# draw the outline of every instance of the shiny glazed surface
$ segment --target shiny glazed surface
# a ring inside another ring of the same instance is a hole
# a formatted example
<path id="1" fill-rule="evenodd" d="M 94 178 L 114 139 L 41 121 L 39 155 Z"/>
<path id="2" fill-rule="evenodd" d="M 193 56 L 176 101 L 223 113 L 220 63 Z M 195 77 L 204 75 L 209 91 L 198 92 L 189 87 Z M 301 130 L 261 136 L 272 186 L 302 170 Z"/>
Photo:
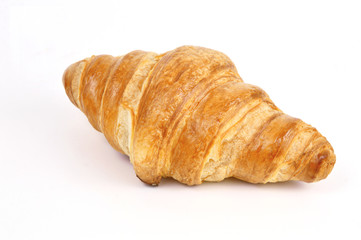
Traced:
<path id="1" fill-rule="evenodd" d="M 160 55 L 151 52 L 135 51 L 120 57 L 114 57 L 107 55 L 92 56 L 69 66 L 63 77 L 64 86 L 69 99 L 84 112 L 95 129 L 102 132 L 113 147 L 123 153 L 129 155 L 137 176 L 143 181 L 149 184 L 158 184 L 162 177 L 172 177 L 180 182 L 190 185 L 200 184 L 204 181 L 220 181 L 231 176 L 252 183 L 261 183 L 294 180 L 313 182 L 326 178 L 335 164 L 335 156 L 331 145 L 317 130 L 299 119 L 287 115 L 277 108 L 264 91 L 258 87 L 243 82 L 231 60 L 223 53 L 202 47 L 184 46 Z"/>

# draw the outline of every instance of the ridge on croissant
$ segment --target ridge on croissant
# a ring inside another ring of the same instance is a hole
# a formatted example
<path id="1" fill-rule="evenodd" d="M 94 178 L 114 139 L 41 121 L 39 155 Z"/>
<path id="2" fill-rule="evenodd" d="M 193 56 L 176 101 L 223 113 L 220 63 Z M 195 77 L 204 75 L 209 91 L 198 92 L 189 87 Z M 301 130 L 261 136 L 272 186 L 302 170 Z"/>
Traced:
<path id="1" fill-rule="evenodd" d="M 152 52 L 134 51 L 122 56 L 99 55 L 84 59 L 69 66 L 63 74 L 63 83 L 70 101 L 84 113 L 94 128 L 103 133 L 110 144 L 117 150 L 129 156 L 138 177 L 145 183 L 156 185 L 160 182 L 162 177 L 171 177 L 182 183 L 190 185 L 200 184 L 204 181 L 221 181 L 226 178 L 233 177 L 252 183 L 280 182 L 291 180 L 314 182 L 326 178 L 335 164 L 335 156 L 332 146 L 316 129 L 300 120 L 287 115 L 277 108 L 264 91 L 256 86 L 244 83 L 231 60 L 221 52 L 201 47 L 184 46 L 159 55 Z"/>

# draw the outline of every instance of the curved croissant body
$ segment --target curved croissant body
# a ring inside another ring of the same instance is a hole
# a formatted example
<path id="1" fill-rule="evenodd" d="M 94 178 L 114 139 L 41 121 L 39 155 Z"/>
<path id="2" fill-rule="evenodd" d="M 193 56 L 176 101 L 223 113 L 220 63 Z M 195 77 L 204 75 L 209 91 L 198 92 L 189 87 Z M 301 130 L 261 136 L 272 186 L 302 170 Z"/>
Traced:
<path id="1" fill-rule="evenodd" d="M 88 118 L 93 127 L 104 134 L 111 145 L 120 152 L 129 155 L 137 176 L 146 183 L 155 185 L 159 183 L 162 177 L 170 177 L 189 185 L 200 184 L 204 181 L 220 181 L 231 176 L 252 183 L 260 183 L 299 180 L 310 182 L 318 181 L 327 177 L 335 163 L 335 155 L 329 142 L 314 128 L 299 119 L 288 116 L 275 106 L 266 93 L 260 88 L 243 82 L 231 60 L 225 55 L 217 51 L 200 47 L 184 46 L 160 55 L 151 52 L 135 51 L 119 57 L 105 55 L 93 56 L 73 64 L 65 71 L 63 78 L 64 87 L 69 98 Z"/>

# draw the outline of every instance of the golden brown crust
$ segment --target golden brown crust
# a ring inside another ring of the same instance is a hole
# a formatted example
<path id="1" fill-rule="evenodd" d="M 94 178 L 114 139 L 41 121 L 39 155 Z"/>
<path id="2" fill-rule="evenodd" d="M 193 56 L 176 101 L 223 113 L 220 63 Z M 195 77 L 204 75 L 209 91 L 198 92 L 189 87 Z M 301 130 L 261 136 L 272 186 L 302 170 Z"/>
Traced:
<path id="1" fill-rule="evenodd" d="M 110 69 L 114 62 L 114 57 L 107 55 L 101 55 L 94 57 L 85 70 L 84 76 L 81 80 L 80 85 L 80 105 L 83 111 L 87 116 L 89 121 L 93 126 L 93 127 L 99 131 L 101 131 L 100 126 L 100 116 L 101 104 L 103 95 Z"/>
<path id="2" fill-rule="evenodd" d="M 117 60 L 114 66 L 113 70 L 108 78 L 108 84 L 105 92 L 104 93 L 102 119 L 103 132 L 105 136 L 112 146 L 123 153 L 128 151 L 118 143 L 117 139 L 118 117 L 123 96 L 125 90 L 132 76 L 133 76 L 137 66 L 146 52 L 140 51 L 134 51 Z"/>
<path id="3" fill-rule="evenodd" d="M 277 108 L 262 89 L 243 82 L 231 60 L 224 54 L 210 49 L 190 46 L 184 46 L 160 55 L 142 51 L 135 51 L 121 57 L 114 57 L 107 55 L 94 56 L 69 66 L 63 77 L 64 86 L 69 99 L 86 114 L 93 127 L 103 132 L 110 144 L 117 150 L 129 155 L 137 176 L 143 181 L 149 184 L 158 184 L 162 177 L 172 177 L 180 182 L 190 185 L 199 184 L 205 181 L 219 181 L 229 177 L 235 177 L 253 183 L 260 183 L 296 180 L 311 182 L 326 178 L 331 171 L 335 162 L 335 156 L 331 146 L 324 137 L 313 128 L 300 120 L 287 115 Z"/>

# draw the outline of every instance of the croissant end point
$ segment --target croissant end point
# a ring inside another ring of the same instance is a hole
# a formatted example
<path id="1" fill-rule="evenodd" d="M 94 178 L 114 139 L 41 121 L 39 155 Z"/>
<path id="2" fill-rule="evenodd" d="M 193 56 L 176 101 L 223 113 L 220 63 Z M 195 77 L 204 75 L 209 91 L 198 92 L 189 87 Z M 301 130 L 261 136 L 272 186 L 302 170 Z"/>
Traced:
<path id="1" fill-rule="evenodd" d="M 334 153 L 332 148 L 319 148 L 314 152 L 312 157 L 308 164 L 306 166 L 295 178 L 302 181 L 309 182 L 314 182 L 319 181 L 326 178 L 332 170 L 334 166 L 336 161 L 336 157 Z"/>

